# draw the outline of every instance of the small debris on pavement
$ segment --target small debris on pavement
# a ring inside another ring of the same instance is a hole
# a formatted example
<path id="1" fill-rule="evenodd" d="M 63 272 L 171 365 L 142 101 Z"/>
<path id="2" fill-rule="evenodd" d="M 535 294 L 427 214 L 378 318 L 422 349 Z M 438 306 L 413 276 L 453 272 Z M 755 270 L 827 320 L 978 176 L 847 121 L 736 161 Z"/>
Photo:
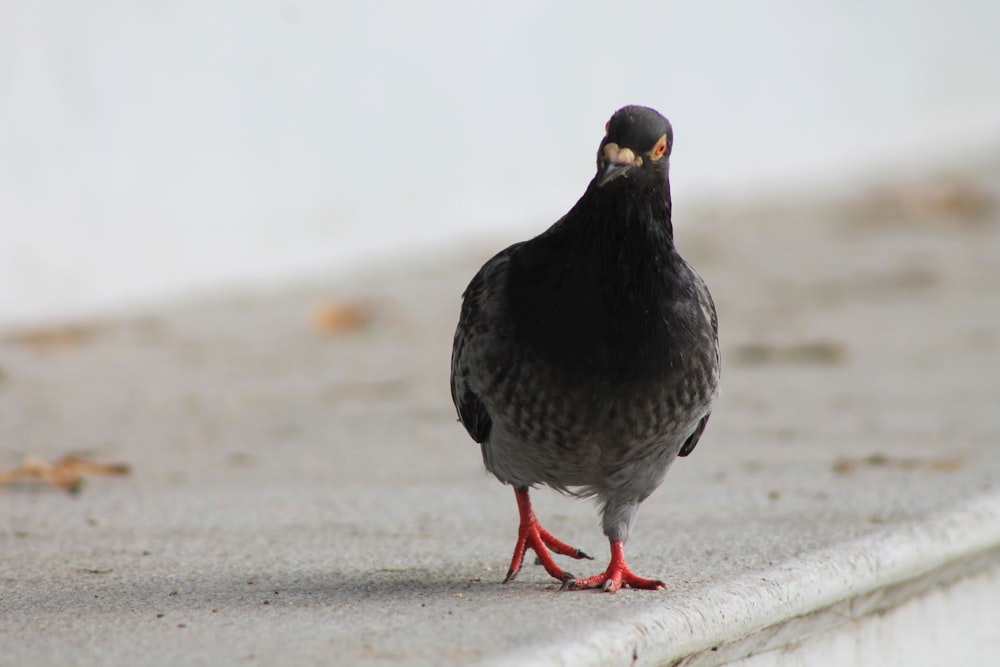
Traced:
<path id="1" fill-rule="evenodd" d="M 314 332 L 323 336 L 333 336 L 363 329 L 370 324 L 372 317 L 370 308 L 365 305 L 359 303 L 328 301 L 317 306 L 314 311 L 312 320 Z"/>
<path id="2" fill-rule="evenodd" d="M 847 355 L 845 346 L 839 343 L 830 341 L 813 341 L 790 344 L 748 343 L 736 346 L 730 350 L 726 356 L 737 363 L 748 365 L 775 363 L 797 363 L 834 364 L 843 362 Z"/>
<path id="3" fill-rule="evenodd" d="M 243 452 L 236 451 L 227 455 L 226 460 L 231 467 L 241 468 L 252 467 L 255 463 L 255 458 L 253 455 Z"/>
<path id="4" fill-rule="evenodd" d="M 68 349 L 76 347 L 91 340 L 104 326 L 93 322 L 92 324 L 68 324 L 9 332 L 0 339 L 4 343 L 18 345 L 44 350 Z"/>
<path id="5" fill-rule="evenodd" d="M 962 467 L 962 460 L 955 458 L 922 459 L 894 458 L 881 454 L 874 454 L 866 457 L 837 459 L 832 466 L 833 472 L 839 475 L 845 475 L 853 473 L 862 468 L 888 468 L 906 471 L 943 472 L 953 472 Z"/>
<path id="6" fill-rule="evenodd" d="M 38 457 L 29 456 L 23 459 L 21 466 L 12 470 L 0 473 L 0 485 L 9 484 L 21 481 L 39 480 L 75 494 L 81 490 L 84 480 L 84 475 L 126 475 L 130 473 L 130 466 L 122 463 L 102 464 L 89 461 L 68 453 L 53 464 Z"/>
<path id="7" fill-rule="evenodd" d="M 990 219 L 998 205 L 996 193 L 971 179 L 959 179 L 942 177 L 933 181 L 900 185 L 873 190 L 857 205 L 858 213 L 866 217 L 877 215 L 881 217 L 935 224 L 960 223 L 980 223 Z"/>

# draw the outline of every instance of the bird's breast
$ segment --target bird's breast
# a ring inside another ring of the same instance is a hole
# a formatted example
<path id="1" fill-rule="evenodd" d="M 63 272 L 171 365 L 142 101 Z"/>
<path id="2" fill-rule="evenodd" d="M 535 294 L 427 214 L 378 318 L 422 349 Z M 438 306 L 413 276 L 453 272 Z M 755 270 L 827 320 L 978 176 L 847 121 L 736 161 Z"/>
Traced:
<path id="1" fill-rule="evenodd" d="M 584 273 L 550 286 L 539 281 L 535 288 L 511 303 L 511 333 L 517 344 L 522 345 L 567 382 L 587 382 L 595 378 L 614 384 L 630 385 L 653 382 L 682 370 L 688 348 L 693 347 L 695 335 L 686 324 L 689 317 L 678 318 L 677 313 L 689 309 L 664 290 L 657 290 L 647 283 L 643 289 L 633 289 L 624 281 L 597 277 Z"/>

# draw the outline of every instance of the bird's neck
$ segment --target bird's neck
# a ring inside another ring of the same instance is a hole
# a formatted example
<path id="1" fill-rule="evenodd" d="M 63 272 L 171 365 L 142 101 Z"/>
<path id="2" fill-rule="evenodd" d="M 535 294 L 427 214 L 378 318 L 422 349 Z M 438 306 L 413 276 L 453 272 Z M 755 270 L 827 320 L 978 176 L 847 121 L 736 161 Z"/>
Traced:
<path id="1" fill-rule="evenodd" d="M 673 250 L 672 208 L 669 181 L 665 181 L 654 189 L 644 190 L 629 188 L 598 187 L 593 181 L 583 196 L 566 217 L 576 225 L 587 229 L 586 236 L 601 244 L 648 244 L 648 249 L 655 253 L 661 250 Z M 634 248 L 637 252 L 642 248 Z"/>
<path id="2" fill-rule="evenodd" d="M 645 193 L 627 188 L 604 189 L 592 184 L 572 210 L 544 234 L 522 245 L 511 259 L 508 277 L 508 297 L 516 335 L 550 362 L 570 372 L 589 372 L 599 368 L 606 375 L 640 376 L 645 358 L 664 338 L 662 305 L 673 298 L 673 290 L 682 289 L 677 273 L 684 266 L 673 246 L 669 192 Z M 616 351 L 630 350 L 628 359 L 619 358 Z"/>
<path id="3" fill-rule="evenodd" d="M 580 283 L 601 293 L 611 291 L 610 298 L 617 302 L 620 296 L 641 297 L 645 287 L 654 283 L 671 282 L 662 272 L 670 269 L 676 259 L 673 236 L 669 182 L 665 180 L 661 186 L 647 190 L 623 187 L 600 187 L 592 182 L 582 197 L 564 217 L 544 233 L 527 244 L 519 253 L 518 269 L 544 283 L 566 286 Z"/>

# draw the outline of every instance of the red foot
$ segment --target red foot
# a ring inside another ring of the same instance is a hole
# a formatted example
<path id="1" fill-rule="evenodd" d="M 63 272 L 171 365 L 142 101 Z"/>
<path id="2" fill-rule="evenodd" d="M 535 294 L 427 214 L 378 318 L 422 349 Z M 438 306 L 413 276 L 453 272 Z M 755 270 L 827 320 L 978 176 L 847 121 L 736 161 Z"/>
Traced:
<path id="1" fill-rule="evenodd" d="M 659 580 L 642 578 L 634 574 L 628 566 L 624 554 L 624 544 L 620 541 L 613 541 L 611 545 L 612 556 L 608 568 L 604 573 L 583 580 L 564 580 L 564 588 L 570 590 L 593 589 L 600 588 L 610 593 L 614 593 L 622 587 L 652 590 L 661 590 L 666 588 L 665 583 Z"/>
<path id="2" fill-rule="evenodd" d="M 574 579 L 573 575 L 559 568 L 549 551 L 579 559 L 584 558 L 591 559 L 593 558 L 582 551 L 559 540 L 541 526 L 531 507 L 528 488 L 516 488 L 515 492 L 520 518 L 518 537 L 510 567 L 503 583 L 507 583 L 513 580 L 521 570 L 526 550 L 530 547 L 536 552 L 539 562 L 551 576 L 565 583 Z"/>

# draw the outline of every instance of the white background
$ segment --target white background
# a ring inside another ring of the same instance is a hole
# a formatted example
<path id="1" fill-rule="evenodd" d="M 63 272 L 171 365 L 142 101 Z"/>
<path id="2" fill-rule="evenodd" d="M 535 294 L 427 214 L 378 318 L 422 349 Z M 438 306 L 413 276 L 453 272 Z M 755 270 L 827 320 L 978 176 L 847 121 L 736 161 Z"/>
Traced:
<path id="1" fill-rule="evenodd" d="M 928 171 L 1000 148 L 1000 4 L 988 1 L 702 2 L 313 2 L 0 0 L 0 325 L 79 314 L 148 299 L 239 284 L 276 284 L 325 271 L 347 270 L 376 256 L 424 249 L 442 239 L 538 232 L 575 202 L 591 175 L 595 150 L 610 112 L 627 102 L 654 105 L 670 117 L 676 130 L 672 172 L 677 217 L 695 202 L 863 182 L 895 168 Z"/>

